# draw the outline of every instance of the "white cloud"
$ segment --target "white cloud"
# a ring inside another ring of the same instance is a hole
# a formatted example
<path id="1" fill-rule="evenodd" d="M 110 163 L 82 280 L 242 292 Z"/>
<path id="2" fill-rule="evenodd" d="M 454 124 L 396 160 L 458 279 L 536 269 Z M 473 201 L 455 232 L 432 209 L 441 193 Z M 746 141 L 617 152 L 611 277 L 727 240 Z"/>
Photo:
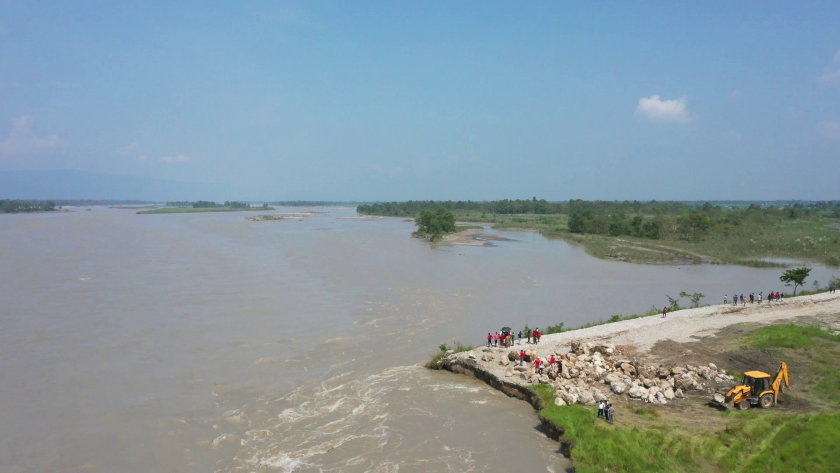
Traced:
<path id="1" fill-rule="evenodd" d="M 827 69 L 822 75 L 818 77 L 817 81 L 824 84 L 829 85 L 836 86 L 840 86 L 840 69 L 831 71 Z M 840 51 L 838 51 L 834 54 L 833 59 L 835 64 L 840 65 Z"/>
<path id="2" fill-rule="evenodd" d="M 117 148 L 115 151 L 118 155 L 125 156 L 131 156 L 135 155 L 139 153 L 139 146 L 135 143 L 131 143 L 125 146 Z"/>
<path id="3" fill-rule="evenodd" d="M 836 140 L 840 141 L 840 122 L 830 121 L 822 121 L 817 124 L 817 130 L 818 134 L 827 139 L 832 140 Z"/>
<path id="4" fill-rule="evenodd" d="M 656 121 L 679 123 L 688 123 L 690 119 L 686 109 L 687 97 L 671 100 L 661 100 L 659 95 L 652 95 L 651 97 L 639 99 L 636 115 L 641 115 Z"/>
<path id="5" fill-rule="evenodd" d="M 7 138 L 0 143 L 0 156 L 7 156 L 7 157 L 24 155 L 44 151 L 57 149 L 67 144 L 58 137 L 54 135 L 46 137 L 36 136 L 32 130 L 32 119 L 28 116 L 23 116 L 13 120 L 13 127 Z"/>
<path id="6" fill-rule="evenodd" d="M 825 73 L 818 78 L 818 82 L 825 84 L 830 85 L 840 86 L 840 70 L 836 71 L 830 72 Z"/>
<path id="7" fill-rule="evenodd" d="M 183 155 L 179 155 L 172 157 L 161 157 L 160 161 L 168 165 L 180 164 L 189 163 L 191 160 L 189 156 Z"/>

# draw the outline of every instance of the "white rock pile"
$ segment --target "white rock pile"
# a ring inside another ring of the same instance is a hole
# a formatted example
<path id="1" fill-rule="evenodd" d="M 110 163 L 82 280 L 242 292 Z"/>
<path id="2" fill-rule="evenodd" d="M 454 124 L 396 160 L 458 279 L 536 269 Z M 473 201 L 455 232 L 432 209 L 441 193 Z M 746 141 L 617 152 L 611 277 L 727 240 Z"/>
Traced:
<path id="1" fill-rule="evenodd" d="M 625 395 L 632 399 L 653 403 L 666 404 L 670 401 L 683 398 L 688 390 L 700 391 L 706 387 L 702 382 L 706 380 L 730 386 L 734 379 L 712 363 L 705 366 L 667 366 L 663 364 L 655 366 L 627 358 L 620 354 L 612 343 L 584 343 L 574 340 L 568 353 L 555 352 L 554 356 L 558 361 L 557 371 L 545 370 L 542 376 L 534 371 L 533 360 L 538 356 L 534 351 L 526 350 L 525 365 L 519 367 L 519 349 L 513 349 L 505 356 L 499 357 L 498 364 L 506 367 L 505 377 L 519 376 L 526 383 L 541 383 L 553 385 L 556 389 L 555 405 L 568 405 L 577 404 L 592 405 L 613 395 Z M 497 358 L 488 350 L 479 358 L 484 362 L 492 362 Z M 471 353 L 470 358 L 476 359 Z"/>

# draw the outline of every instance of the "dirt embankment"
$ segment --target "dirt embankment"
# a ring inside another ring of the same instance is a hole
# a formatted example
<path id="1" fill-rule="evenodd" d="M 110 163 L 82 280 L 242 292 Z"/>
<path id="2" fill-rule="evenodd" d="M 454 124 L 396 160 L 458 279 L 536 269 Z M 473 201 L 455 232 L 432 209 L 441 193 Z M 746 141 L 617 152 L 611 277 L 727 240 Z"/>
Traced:
<path id="1" fill-rule="evenodd" d="M 715 391 L 729 389 L 743 371 L 756 370 L 775 373 L 781 353 L 744 347 L 744 336 L 762 326 L 796 321 L 840 330 L 840 295 L 828 293 L 789 299 L 783 302 L 756 304 L 744 306 L 712 306 L 675 312 L 662 319 L 659 315 L 544 336 L 539 344 L 524 344 L 506 348 L 478 348 L 472 351 L 448 355 L 439 362 L 439 368 L 473 376 L 511 396 L 527 400 L 537 409 L 542 408 L 530 388 L 538 383 L 556 389 L 555 402 L 558 406 L 573 403 L 592 405 L 601 397 L 608 398 L 622 414 L 615 423 L 630 426 L 650 421 L 649 416 L 632 414 L 644 405 L 666 414 L 675 427 L 695 433 L 724 428 L 726 416 L 709 415 L 709 399 Z M 810 354 L 797 351 L 784 352 L 794 382 L 794 392 L 783 394 L 779 408 L 787 412 L 807 412 L 831 408 L 817 397 L 808 393 Z M 558 368 L 552 375 L 535 373 L 532 360 L 538 357 L 548 361 L 553 355 L 558 361 Z M 563 426 L 546 425 L 546 419 L 540 419 L 545 431 L 554 439 L 562 436 Z M 527 351 L 526 366 L 521 368 L 516 356 L 521 348 Z"/>

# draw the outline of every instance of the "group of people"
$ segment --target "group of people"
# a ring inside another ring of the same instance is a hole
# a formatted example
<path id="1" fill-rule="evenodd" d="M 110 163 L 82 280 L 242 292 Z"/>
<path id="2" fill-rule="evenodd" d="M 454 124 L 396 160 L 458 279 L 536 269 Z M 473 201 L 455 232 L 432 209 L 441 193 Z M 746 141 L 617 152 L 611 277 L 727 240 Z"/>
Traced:
<path id="1" fill-rule="evenodd" d="M 513 346 L 515 339 L 513 333 L 503 330 L 502 332 L 488 333 L 487 336 L 487 347 L 496 346 L 508 347 Z M 527 343 L 531 343 L 538 344 L 541 337 L 541 333 L 538 327 L 532 332 L 529 328 L 525 333 L 527 339 Z M 518 344 L 521 345 L 521 341 L 523 337 L 523 331 L 519 331 L 518 336 Z"/>
<path id="2" fill-rule="evenodd" d="M 740 303 L 745 306 L 747 302 L 761 304 L 763 299 L 764 299 L 763 292 L 759 292 L 758 295 L 751 293 L 747 296 L 743 294 L 738 295 L 737 293 L 733 295 L 732 304 L 734 306 Z M 768 295 L 767 300 L 768 302 L 779 301 L 784 301 L 784 293 L 774 292 L 771 291 Z M 725 294 L 723 304 L 728 305 L 729 304 L 728 295 Z"/>
<path id="3" fill-rule="evenodd" d="M 546 362 L 539 357 L 534 358 L 534 363 L 535 371 L 540 375 L 544 374 L 544 370 L 548 370 L 548 373 L 556 373 L 559 368 L 559 363 L 554 354 L 552 354 L 550 359 Z M 525 350 L 520 350 L 520 366 L 524 366 L 526 355 Z"/>
<path id="4" fill-rule="evenodd" d="M 604 419 L 611 424 L 613 424 L 615 409 L 608 400 L 604 399 L 599 401 L 598 408 L 598 417 Z"/>

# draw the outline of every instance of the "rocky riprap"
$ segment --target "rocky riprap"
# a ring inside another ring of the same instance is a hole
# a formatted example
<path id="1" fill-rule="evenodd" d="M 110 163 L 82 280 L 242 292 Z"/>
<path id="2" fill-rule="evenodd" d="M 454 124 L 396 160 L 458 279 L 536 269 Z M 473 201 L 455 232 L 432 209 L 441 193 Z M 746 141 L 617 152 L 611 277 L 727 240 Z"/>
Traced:
<path id="1" fill-rule="evenodd" d="M 712 363 L 701 366 L 687 365 L 683 366 L 653 365 L 624 356 L 611 342 L 591 343 L 574 340 L 566 354 L 560 350 L 553 352 L 558 364 L 556 370 L 544 369 L 542 376 L 535 371 L 533 362 L 538 355 L 530 349 L 525 352 L 525 365 L 519 366 L 520 353 L 518 347 L 505 352 L 495 348 L 485 348 L 469 352 L 463 360 L 468 364 L 483 365 L 486 369 L 498 364 L 504 371 L 504 377 L 517 384 L 547 384 L 556 388 L 555 404 L 559 406 L 576 404 L 593 405 L 603 399 L 610 399 L 617 396 L 627 396 L 631 399 L 658 404 L 666 404 L 671 401 L 684 398 L 687 392 L 708 390 L 707 382 L 713 381 L 718 385 L 734 385 L 734 379 Z M 445 357 L 438 362 L 440 369 L 455 361 L 454 353 L 448 351 Z M 550 358 L 550 354 L 542 359 L 546 363 Z"/>

